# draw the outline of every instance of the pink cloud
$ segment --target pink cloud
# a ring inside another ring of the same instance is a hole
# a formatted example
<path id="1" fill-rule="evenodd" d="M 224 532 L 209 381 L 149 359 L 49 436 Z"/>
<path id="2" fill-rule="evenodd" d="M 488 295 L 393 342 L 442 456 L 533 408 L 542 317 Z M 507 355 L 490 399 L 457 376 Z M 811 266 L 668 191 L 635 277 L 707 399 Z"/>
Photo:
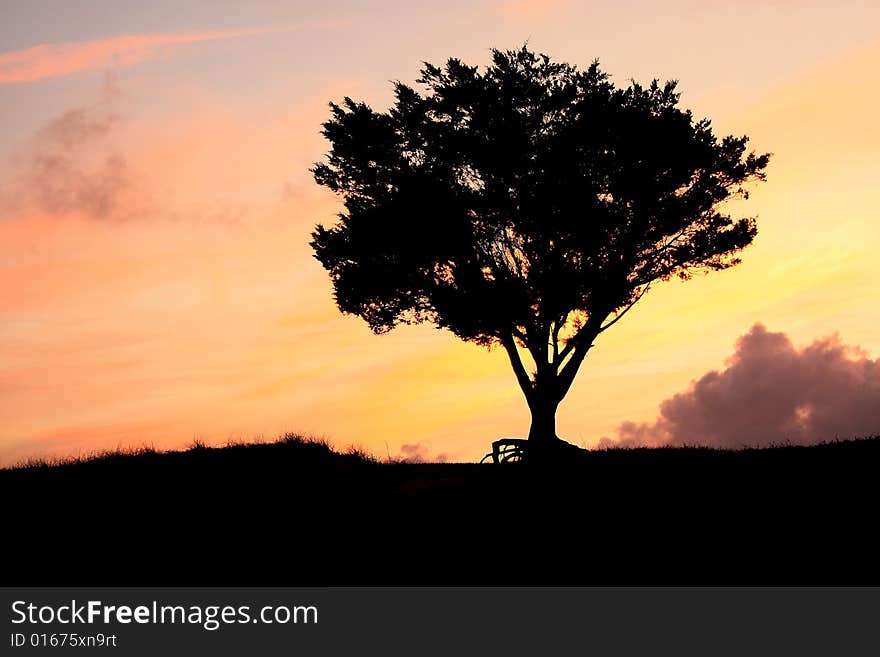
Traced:
<path id="1" fill-rule="evenodd" d="M 432 450 L 426 445 L 422 443 L 406 443 L 401 446 L 399 456 L 396 458 L 401 461 L 409 463 L 420 463 L 431 462 L 444 463 L 449 460 L 449 455 L 445 453 L 439 453 L 432 456 Z"/>
<path id="2" fill-rule="evenodd" d="M 820 339 L 801 349 L 794 346 L 786 333 L 768 331 L 763 325 L 757 324 L 737 341 L 736 350 L 724 370 L 708 372 L 687 389 L 661 403 L 659 419 L 650 423 L 624 422 L 619 426 L 617 439 L 602 438 L 601 447 L 623 447 L 697 444 L 723 448 L 733 448 L 783 443 L 808 444 L 841 438 L 859 437 L 880 433 L 880 359 L 872 361 L 862 349 L 844 345 L 836 335 Z"/>
<path id="3" fill-rule="evenodd" d="M 82 71 L 129 66 L 159 56 L 173 48 L 189 44 L 286 31 L 312 26 L 304 24 L 292 26 L 184 33 L 163 33 L 120 36 L 101 40 L 39 45 L 22 50 L 0 53 L 0 84 L 20 83 L 67 75 Z M 323 26 L 316 23 L 314 27 Z"/>

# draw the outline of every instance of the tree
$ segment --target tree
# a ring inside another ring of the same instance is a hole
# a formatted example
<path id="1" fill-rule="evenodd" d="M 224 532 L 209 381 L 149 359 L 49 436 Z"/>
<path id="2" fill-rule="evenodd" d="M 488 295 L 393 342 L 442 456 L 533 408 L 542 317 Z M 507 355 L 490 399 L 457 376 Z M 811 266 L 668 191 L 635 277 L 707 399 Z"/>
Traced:
<path id="1" fill-rule="evenodd" d="M 332 149 L 312 170 L 316 181 L 342 196 L 344 208 L 336 225 L 315 227 L 311 243 L 316 257 L 329 272 L 340 311 L 361 316 L 377 334 L 403 324 L 429 321 L 468 342 L 504 347 L 530 409 L 529 453 L 557 443 L 555 413 L 598 335 L 617 323 L 655 282 L 700 271 L 723 270 L 740 262 L 735 254 L 754 240 L 757 226 L 753 218 L 732 218 L 723 208 L 725 200 L 748 196 L 747 182 L 764 179 L 769 156 L 746 153 L 747 136 L 715 138 L 709 119 L 695 120 L 690 111 L 681 109 L 675 82 L 615 87 L 596 62 L 582 70 L 524 48 L 517 51 L 492 51 L 492 64 L 483 71 L 451 58 L 442 68 L 426 63 L 418 80 L 422 93 L 400 82 L 394 84 L 395 103 L 384 113 L 346 97 L 341 105 L 331 103 L 332 116 L 322 127 Z"/>

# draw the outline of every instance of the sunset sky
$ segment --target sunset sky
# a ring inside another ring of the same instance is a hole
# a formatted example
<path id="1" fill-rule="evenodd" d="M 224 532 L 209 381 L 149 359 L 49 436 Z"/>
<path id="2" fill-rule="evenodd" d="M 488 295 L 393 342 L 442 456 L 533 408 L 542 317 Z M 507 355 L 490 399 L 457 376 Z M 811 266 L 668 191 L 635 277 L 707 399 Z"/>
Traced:
<path id="1" fill-rule="evenodd" d="M 749 134 L 754 150 L 773 152 L 767 183 L 756 189 L 742 212 L 758 217 L 759 236 L 735 269 L 688 281 L 661 284 L 613 329 L 601 336 L 558 414 L 559 435 L 587 447 L 659 431 L 680 439 L 685 405 L 711 434 L 712 418 L 688 401 L 718 379 L 725 385 L 724 411 L 736 416 L 742 389 L 766 375 L 776 388 L 812 376 L 817 382 L 792 403 L 800 419 L 842 437 L 871 427 L 849 421 L 855 412 L 864 420 L 880 397 L 880 216 L 880 4 L 876 0 L 825 2 L 770 0 L 393 2 L 182 0 L 114 1 L 1 0 L 0 13 L 0 466 L 34 455 L 70 455 L 126 445 L 184 446 L 196 438 L 218 443 L 295 431 L 323 436 L 340 447 L 357 444 L 379 455 L 477 459 L 497 437 L 526 435 L 529 413 L 502 350 L 488 352 L 428 326 L 404 327 L 377 338 L 361 320 L 336 311 L 327 274 L 311 256 L 308 235 L 317 222 L 333 222 L 340 201 L 314 183 L 308 170 L 327 150 L 319 131 L 330 101 L 349 95 L 384 110 L 390 101 L 391 80 L 415 81 L 422 61 L 441 62 L 451 55 L 482 66 L 492 48 L 529 47 L 582 66 L 597 58 L 616 81 L 678 78 L 684 105 L 712 119 L 717 133 Z M 821 391 L 837 375 L 839 399 Z"/>

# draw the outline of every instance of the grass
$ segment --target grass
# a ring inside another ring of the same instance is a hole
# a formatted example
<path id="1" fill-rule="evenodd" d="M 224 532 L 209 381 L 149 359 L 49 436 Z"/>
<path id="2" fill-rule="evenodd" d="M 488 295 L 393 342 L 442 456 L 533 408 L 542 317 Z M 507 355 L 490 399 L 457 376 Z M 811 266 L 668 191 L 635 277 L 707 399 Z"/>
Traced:
<path id="1" fill-rule="evenodd" d="M 272 441 L 255 441 L 229 440 L 222 446 L 211 445 L 203 439 L 195 438 L 185 450 L 158 450 L 152 445 L 148 445 L 99 450 L 74 456 L 31 457 L 0 469 L 0 471 L 41 470 L 56 468 L 68 468 L 86 465 L 110 465 L 131 462 L 138 459 L 160 459 L 164 456 L 173 458 L 188 454 L 192 455 L 225 452 L 232 456 L 240 453 L 244 450 L 269 448 L 280 453 L 286 451 L 285 457 L 295 454 L 308 458 L 318 454 L 328 457 L 338 457 L 358 460 L 367 463 L 379 463 L 378 459 L 365 449 L 357 446 L 350 446 L 341 452 L 332 447 L 327 439 L 295 433 L 287 433 Z"/>
<path id="2" fill-rule="evenodd" d="M 319 454 L 324 458 L 341 458 L 366 464 L 411 465 L 426 463 L 434 465 L 444 465 L 439 463 L 416 461 L 390 455 L 380 458 L 362 446 L 351 445 L 341 450 L 332 446 L 327 438 L 290 432 L 271 440 L 229 440 L 222 446 L 212 445 L 200 438 L 195 438 L 185 450 L 158 450 L 152 445 L 147 445 L 101 450 L 74 456 L 31 457 L 0 469 L 0 473 L 6 471 L 35 470 L 72 467 L 86 465 L 109 465 L 129 462 L 139 459 L 160 459 L 164 456 L 173 458 L 188 454 L 223 453 L 231 457 L 240 456 L 244 450 L 254 450 L 284 458 L 297 457 L 312 458 Z M 595 458 L 600 454 L 616 455 L 627 454 L 687 454 L 693 456 L 698 454 L 720 456 L 738 454 L 751 456 L 797 450 L 820 450 L 824 448 L 856 444 L 861 445 L 865 442 L 880 443 L 880 435 L 860 438 L 844 439 L 837 438 L 812 445 L 802 445 L 789 442 L 781 442 L 762 447 L 744 447 L 733 449 L 717 449 L 696 444 L 680 446 L 642 447 L 620 447 L 583 450 Z"/>
<path id="3" fill-rule="evenodd" d="M 102 452 L 70 459 L 31 460 L 0 472 L 6 562 L 5 583 L 194 585 L 637 584 L 880 584 L 880 545 L 874 527 L 880 496 L 876 482 L 880 464 L 880 437 L 830 442 L 809 447 L 791 445 L 726 451 L 697 447 L 636 448 L 592 451 L 550 470 L 523 463 L 503 465 L 460 463 L 413 464 L 378 459 L 358 447 L 338 451 L 322 439 L 290 433 L 274 441 L 211 446 L 197 440 L 185 450 L 162 452 L 149 447 Z"/>

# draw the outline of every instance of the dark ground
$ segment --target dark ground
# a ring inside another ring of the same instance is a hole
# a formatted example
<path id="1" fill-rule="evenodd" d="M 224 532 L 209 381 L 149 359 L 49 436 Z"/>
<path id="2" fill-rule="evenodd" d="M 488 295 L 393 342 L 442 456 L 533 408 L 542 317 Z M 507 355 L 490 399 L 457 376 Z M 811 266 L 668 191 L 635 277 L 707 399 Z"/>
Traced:
<path id="1" fill-rule="evenodd" d="M 695 448 L 618 450 L 587 453 L 568 465 L 547 470 L 525 463 L 499 465 L 378 463 L 295 440 L 286 443 L 106 457 L 81 463 L 0 471 L 4 585 L 236 585 L 677 584 L 880 584 L 878 525 L 880 437 L 815 446 L 724 452 Z"/>

